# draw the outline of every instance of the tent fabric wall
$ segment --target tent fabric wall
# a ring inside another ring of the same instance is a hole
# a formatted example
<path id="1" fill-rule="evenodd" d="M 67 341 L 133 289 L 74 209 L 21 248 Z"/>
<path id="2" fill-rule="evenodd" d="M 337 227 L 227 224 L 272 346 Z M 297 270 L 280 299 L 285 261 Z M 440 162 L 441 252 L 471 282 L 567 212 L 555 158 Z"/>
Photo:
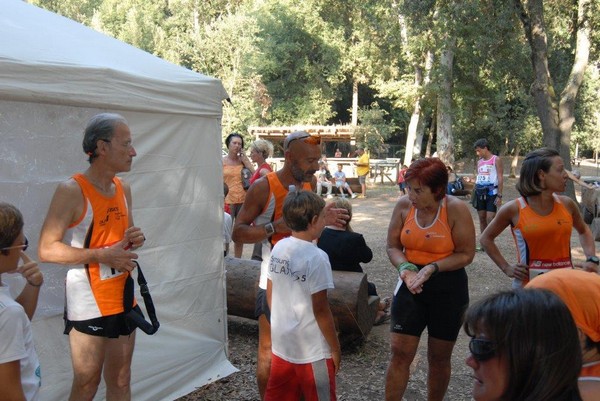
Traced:
<path id="1" fill-rule="evenodd" d="M 32 245 L 30 254 L 35 255 L 42 222 L 57 184 L 76 172 L 85 170 L 88 164 L 81 148 L 83 128 L 90 117 L 102 111 L 117 111 L 128 120 L 137 154 L 131 172 L 121 176 L 132 185 L 134 222 L 145 231 L 147 243 L 138 253 L 162 326 L 156 335 L 148 336 L 138 330 L 132 370 L 132 393 L 135 400 L 171 400 L 236 371 L 226 358 L 227 331 L 225 279 L 222 251 L 221 102 L 227 96 L 220 82 L 169 63 L 64 18 L 16 0 L 0 0 L 0 33 L 3 38 L 0 45 L 0 200 L 15 203 L 22 211 L 26 222 L 25 231 Z M 45 264 L 41 266 L 45 278 L 33 326 L 36 347 L 42 361 L 42 400 L 65 400 L 68 395 L 72 374 L 67 336 L 62 335 L 65 267 Z M 24 283 L 17 275 L 2 275 L 16 293 Z M 96 399 L 105 399 L 105 393 L 101 386 Z"/>

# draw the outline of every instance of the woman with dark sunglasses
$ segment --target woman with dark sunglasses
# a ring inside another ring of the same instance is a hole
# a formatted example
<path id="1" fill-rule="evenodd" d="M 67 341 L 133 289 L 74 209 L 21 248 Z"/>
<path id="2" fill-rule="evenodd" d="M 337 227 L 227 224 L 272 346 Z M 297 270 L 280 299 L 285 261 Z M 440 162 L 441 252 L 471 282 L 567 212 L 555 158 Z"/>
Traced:
<path id="1" fill-rule="evenodd" d="M 580 401 L 577 379 L 581 365 L 581 353 L 575 324 L 567 307 L 557 296 L 546 290 L 528 289 L 503 292 L 489 296 L 473 305 L 467 310 L 463 327 L 467 335 L 471 337 L 469 348 L 471 353 L 466 360 L 466 364 L 473 369 L 474 386 L 473 397 L 476 401 Z"/>

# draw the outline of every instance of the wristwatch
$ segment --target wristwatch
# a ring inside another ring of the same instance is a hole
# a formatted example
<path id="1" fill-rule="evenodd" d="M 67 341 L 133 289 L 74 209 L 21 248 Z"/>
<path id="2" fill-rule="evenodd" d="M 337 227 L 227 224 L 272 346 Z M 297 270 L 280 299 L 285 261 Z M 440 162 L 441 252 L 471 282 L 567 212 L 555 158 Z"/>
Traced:
<path id="1" fill-rule="evenodd" d="M 596 265 L 600 265 L 600 259 L 596 256 L 591 256 L 586 259 L 586 262 L 590 262 L 596 264 Z"/>
<path id="2" fill-rule="evenodd" d="M 275 232 L 275 229 L 272 223 L 270 222 L 264 225 L 267 236 L 268 237 L 272 236 Z"/>

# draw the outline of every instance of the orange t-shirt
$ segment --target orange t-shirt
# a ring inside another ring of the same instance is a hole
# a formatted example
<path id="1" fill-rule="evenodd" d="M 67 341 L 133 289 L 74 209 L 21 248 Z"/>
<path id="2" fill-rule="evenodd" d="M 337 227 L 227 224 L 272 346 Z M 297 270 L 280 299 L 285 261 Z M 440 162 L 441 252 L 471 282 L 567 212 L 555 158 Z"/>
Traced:
<path id="1" fill-rule="evenodd" d="M 455 248 L 450 227 L 448 223 L 447 204 L 447 199 L 445 196 L 442 202 L 441 202 L 436 216 L 432 224 L 427 227 L 422 227 L 417 223 L 416 216 L 418 212 L 412 205 L 401 232 L 400 239 L 404 249 L 404 253 L 408 261 L 417 265 L 425 265 L 442 259 L 447 257 L 453 253 Z"/>

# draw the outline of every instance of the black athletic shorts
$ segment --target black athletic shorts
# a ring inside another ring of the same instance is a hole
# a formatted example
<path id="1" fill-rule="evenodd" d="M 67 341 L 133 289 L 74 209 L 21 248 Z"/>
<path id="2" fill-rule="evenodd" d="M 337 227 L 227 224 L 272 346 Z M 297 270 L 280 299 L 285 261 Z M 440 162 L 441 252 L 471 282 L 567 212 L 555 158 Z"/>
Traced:
<path id="1" fill-rule="evenodd" d="M 423 286 L 423 291 L 419 294 L 412 294 L 404 283 L 394 296 L 391 308 L 391 317 L 390 332 L 420 337 L 423 331 L 427 326 L 429 336 L 446 341 L 456 341 L 462 323 L 463 315 L 469 303 L 468 278 L 464 268 L 455 271 L 443 272 L 429 279 Z"/>
<path id="2" fill-rule="evenodd" d="M 268 322 L 270 323 L 270 309 L 268 305 L 267 298 L 266 290 L 259 287 L 257 293 L 256 297 L 255 310 L 255 317 L 258 319 L 263 313 L 266 317 Z"/>
<path id="3" fill-rule="evenodd" d="M 82 333 L 94 336 L 113 338 L 117 338 L 120 336 L 129 336 L 136 328 L 135 324 L 127 320 L 124 313 L 80 321 L 71 321 L 65 318 L 65 327 L 64 334 L 68 335 L 72 329 L 74 329 Z M 137 304 L 133 309 L 141 313 L 143 313 Z"/>

